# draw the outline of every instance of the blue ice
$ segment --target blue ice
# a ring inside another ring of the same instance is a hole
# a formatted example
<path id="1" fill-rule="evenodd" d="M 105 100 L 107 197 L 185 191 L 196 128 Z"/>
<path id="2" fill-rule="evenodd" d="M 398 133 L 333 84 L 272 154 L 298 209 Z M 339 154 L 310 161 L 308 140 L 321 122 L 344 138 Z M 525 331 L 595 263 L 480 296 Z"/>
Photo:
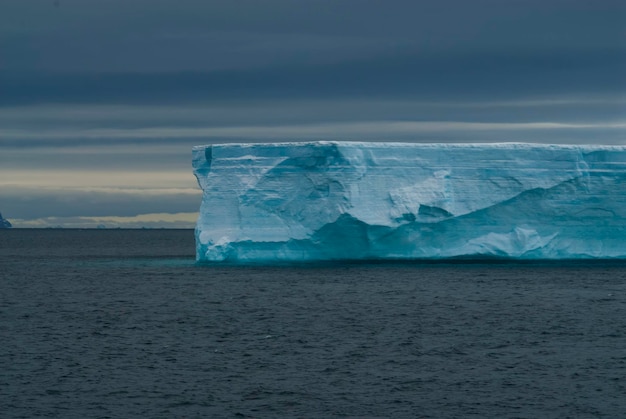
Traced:
<path id="1" fill-rule="evenodd" d="M 500 257 L 518 259 L 559 259 L 626 258 L 626 146 L 543 145 L 510 143 L 494 144 L 431 144 L 335 142 L 324 141 L 303 143 L 219 144 L 193 147 L 193 168 L 203 194 L 196 230 L 196 259 L 202 262 L 258 262 L 390 259 L 439 259 L 465 257 Z"/>

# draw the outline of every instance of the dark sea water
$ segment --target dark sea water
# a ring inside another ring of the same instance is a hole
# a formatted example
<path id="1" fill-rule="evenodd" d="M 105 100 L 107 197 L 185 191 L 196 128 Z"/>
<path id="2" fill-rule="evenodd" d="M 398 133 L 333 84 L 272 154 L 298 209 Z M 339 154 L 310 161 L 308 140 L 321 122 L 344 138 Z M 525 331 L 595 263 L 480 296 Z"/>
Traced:
<path id="1" fill-rule="evenodd" d="M 5 230 L 0 232 L 0 417 L 118 418 L 133 417 L 191 418 L 196 417 L 286 417 L 565 418 L 626 417 L 626 264 L 589 263 L 547 264 L 353 264 L 313 266 L 250 267 L 196 266 L 192 230 Z"/>

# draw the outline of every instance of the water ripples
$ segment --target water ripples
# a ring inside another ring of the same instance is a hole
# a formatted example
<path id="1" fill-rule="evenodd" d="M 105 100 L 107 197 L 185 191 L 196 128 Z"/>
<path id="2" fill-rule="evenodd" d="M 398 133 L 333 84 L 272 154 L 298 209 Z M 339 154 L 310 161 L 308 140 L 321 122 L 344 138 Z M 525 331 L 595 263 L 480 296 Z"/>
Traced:
<path id="1" fill-rule="evenodd" d="M 15 257 L 6 241 L 0 243 L 0 338 L 0 403 L 3 417 L 257 417 L 545 417 L 618 417 L 626 410 L 624 377 L 626 373 L 626 271 L 623 266 L 441 265 L 352 265 L 313 267 L 236 267 L 197 266 L 184 252 L 193 252 L 193 232 L 118 232 L 116 238 L 101 232 L 64 234 L 44 231 L 31 250 L 33 258 Z M 74 246 L 77 234 L 87 245 Z M 46 249 L 54 241 L 54 253 Z"/>

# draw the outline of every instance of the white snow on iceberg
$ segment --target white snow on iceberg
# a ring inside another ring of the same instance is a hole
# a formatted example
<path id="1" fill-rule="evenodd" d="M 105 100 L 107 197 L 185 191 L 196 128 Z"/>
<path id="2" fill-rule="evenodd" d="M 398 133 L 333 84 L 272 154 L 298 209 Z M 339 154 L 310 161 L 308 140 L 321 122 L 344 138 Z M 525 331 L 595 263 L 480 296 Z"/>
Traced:
<path id="1" fill-rule="evenodd" d="M 193 167 L 203 195 L 196 231 L 197 261 L 255 262 L 388 259 L 434 259 L 464 257 L 505 257 L 522 259 L 626 258 L 626 146 L 567 146 L 524 144 L 422 144 L 400 143 L 311 142 L 305 143 L 229 144 L 199 146 L 193 148 Z"/>

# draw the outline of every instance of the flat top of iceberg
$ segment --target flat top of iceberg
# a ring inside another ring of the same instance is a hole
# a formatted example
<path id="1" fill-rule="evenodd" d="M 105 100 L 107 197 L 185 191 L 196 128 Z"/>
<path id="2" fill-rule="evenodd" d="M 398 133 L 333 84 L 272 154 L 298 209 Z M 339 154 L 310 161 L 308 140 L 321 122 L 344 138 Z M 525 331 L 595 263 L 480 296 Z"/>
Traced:
<path id="1" fill-rule="evenodd" d="M 612 150 L 626 150 L 626 145 L 604 145 L 582 144 L 554 144 L 511 142 L 485 143 L 424 143 L 402 142 L 370 142 L 348 141 L 335 140 L 331 141 L 327 140 L 322 140 L 318 141 L 302 141 L 274 142 L 244 143 L 219 143 L 193 146 L 193 150 L 200 150 L 210 147 L 244 148 L 283 147 L 321 145 L 341 145 L 368 148 L 377 148 L 384 147 L 395 148 L 399 147 L 432 148 L 488 148 L 511 149 L 552 149 L 556 148 L 563 149 L 592 149 L 597 150 L 601 149 Z"/>

